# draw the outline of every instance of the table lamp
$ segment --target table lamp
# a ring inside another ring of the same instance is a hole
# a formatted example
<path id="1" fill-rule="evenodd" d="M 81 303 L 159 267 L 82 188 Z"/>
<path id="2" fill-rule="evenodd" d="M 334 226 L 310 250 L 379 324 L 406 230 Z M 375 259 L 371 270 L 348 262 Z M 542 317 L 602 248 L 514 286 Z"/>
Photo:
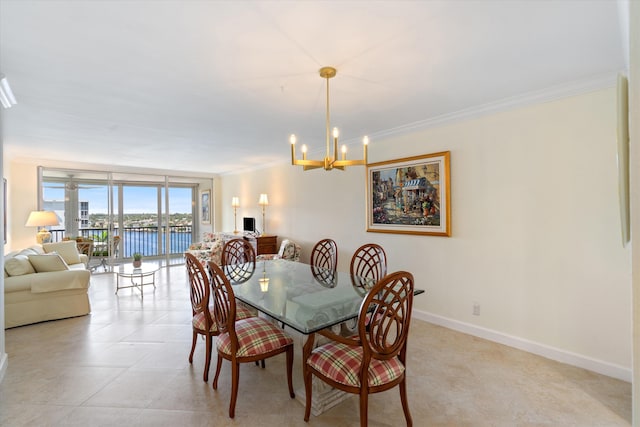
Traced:
<path id="1" fill-rule="evenodd" d="M 31 227 L 42 227 L 38 232 L 36 236 L 37 243 L 41 244 L 51 242 L 51 234 L 44 226 L 50 226 L 59 225 L 59 221 L 57 215 L 52 211 L 32 211 L 29 216 L 24 226 Z"/>
<path id="2" fill-rule="evenodd" d="M 268 206 L 268 198 L 267 194 L 262 193 L 264 194 L 260 194 L 258 205 L 262 206 L 262 215 L 263 219 L 262 224 L 262 236 L 266 235 L 266 231 L 265 212 L 266 206 Z"/>

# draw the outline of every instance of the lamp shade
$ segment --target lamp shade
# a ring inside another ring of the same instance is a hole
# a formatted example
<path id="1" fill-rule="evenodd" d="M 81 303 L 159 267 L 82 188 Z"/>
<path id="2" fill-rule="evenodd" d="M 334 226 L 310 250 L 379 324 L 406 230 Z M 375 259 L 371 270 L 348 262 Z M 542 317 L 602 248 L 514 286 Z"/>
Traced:
<path id="1" fill-rule="evenodd" d="M 267 194 L 263 193 L 264 194 L 260 194 L 259 200 L 258 204 L 262 206 L 266 206 L 270 203 L 268 203 L 268 198 Z"/>
<path id="2" fill-rule="evenodd" d="M 239 207 L 240 205 L 239 198 L 234 196 L 232 199 L 231 206 L 234 207 Z"/>
<path id="3" fill-rule="evenodd" d="M 59 221 L 57 215 L 52 211 L 32 211 L 29 215 L 25 226 L 29 227 L 34 226 L 50 226 L 59 225 Z"/>
<path id="4" fill-rule="evenodd" d="M 48 230 L 43 227 L 50 226 L 59 225 L 59 221 L 57 215 L 52 211 L 32 211 L 29 216 L 24 226 L 31 227 L 42 227 L 37 234 L 36 239 L 39 244 L 51 242 L 51 234 Z"/>

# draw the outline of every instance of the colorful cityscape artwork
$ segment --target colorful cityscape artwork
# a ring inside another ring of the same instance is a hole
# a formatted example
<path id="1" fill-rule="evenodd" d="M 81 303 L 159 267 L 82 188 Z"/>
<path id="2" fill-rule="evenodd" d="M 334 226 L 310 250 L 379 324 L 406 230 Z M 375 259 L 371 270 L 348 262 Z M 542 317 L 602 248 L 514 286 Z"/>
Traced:
<path id="1" fill-rule="evenodd" d="M 449 187 L 450 175 L 449 166 L 450 152 L 443 152 L 369 164 L 367 168 L 367 231 L 373 232 L 451 236 L 450 214 L 450 191 Z"/>

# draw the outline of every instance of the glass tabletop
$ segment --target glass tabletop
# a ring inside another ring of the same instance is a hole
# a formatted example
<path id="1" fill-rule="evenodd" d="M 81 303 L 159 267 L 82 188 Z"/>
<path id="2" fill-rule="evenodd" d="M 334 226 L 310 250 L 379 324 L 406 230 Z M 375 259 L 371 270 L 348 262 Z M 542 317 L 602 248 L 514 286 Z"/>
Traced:
<path id="1" fill-rule="evenodd" d="M 136 268 L 130 263 L 119 265 L 117 269 L 115 270 L 118 275 L 123 276 L 135 276 L 146 275 L 154 273 L 159 270 L 159 267 L 155 264 L 150 263 L 146 264 L 144 263 L 139 267 Z"/>
<path id="2" fill-rule="evenodd" d="M 369 288 L 373 285 L 372 281 L 362 278 L 352 281 L 352 274 L 321 269 L 302 263 L 279 259 L 258 262 L 252 275 L 242 283 L 232 283 L 236 298 L 304 334 L 309 334 L 340 323 L 358 316 L 360 305 Z"/>

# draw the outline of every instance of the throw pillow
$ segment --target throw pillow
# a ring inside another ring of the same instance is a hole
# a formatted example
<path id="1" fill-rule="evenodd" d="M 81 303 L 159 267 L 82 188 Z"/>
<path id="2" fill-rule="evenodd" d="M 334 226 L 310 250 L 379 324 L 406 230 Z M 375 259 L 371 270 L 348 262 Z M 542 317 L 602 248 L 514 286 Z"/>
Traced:
<path id="1" fill-rule="evenodd" d="M 69 268 L 61 256 L 56 253 L 50 253 L 52 254 L 36 255 L 30 255 L 28 259 L 34 268 L 36 272 L 40 273 L 44 272 L 48 272 L 69 270 Z"/>
<path id="2" fill-rule="evenodd" d="M 52 243 L 47 243 L 43 244 L 43 248 L 45 253 L 58 253 L 67 264 L 77 264 L 81 262 L 77 246 L 75 241 L 64 241 L 60 242 Z"/>
<path id="3" fill-rule="evenodd" d="M 18 276 L 27 274 L 31 274 L 36 272 L 33 267 L 29 261 L 28 257 L 24 255 L 17 255 L 11 258 L 10 258 L 5 261 L 5 269 L 6 273 L 10 276 Z"/>

